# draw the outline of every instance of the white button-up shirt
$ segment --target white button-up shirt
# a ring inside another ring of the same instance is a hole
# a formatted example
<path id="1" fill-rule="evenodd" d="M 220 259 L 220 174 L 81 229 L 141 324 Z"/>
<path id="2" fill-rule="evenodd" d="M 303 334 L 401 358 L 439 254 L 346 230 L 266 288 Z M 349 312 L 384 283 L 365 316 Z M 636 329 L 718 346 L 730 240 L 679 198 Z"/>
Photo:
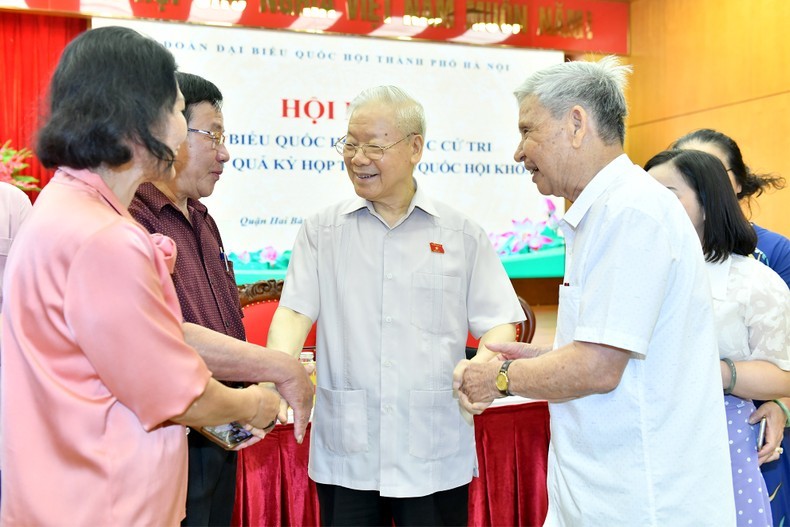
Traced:
<path id="1" fill-rule="evenodd" d="M 599 172 L 581 193 L 561 222 L 567 245 L 565 284 L 560 289 L 556 347 L 579 341 L 610 345 L 632 352 L 618 387 L 614 391 L 550 405 L 551 429 L 548 482 L 549 506 L 546 525 L 578 526 L 649 525 L 735 525 L 735 516 L 725 414 L 709 284 L 698 237 L 677 198 L 622 154 Z"/>
<path id="2" fill-rule="evenodd" d="M 468 330 L 478 337 L 495 326 L 525 319 L 511 284 L 484 231 L 472 221 L 442 203 L 432 201 L 418 188 L 406 215 L 391 229 L 375 211 L 371 203 L 359 198 L 339 203 L 306 220 L 297 236 L 280 304 L 318 321 L 316 362 L 318 385 L 310 448 L 309 475 L 315 481 L 360 490 L 379 490 L 384 497 L 416 497 L 469 484 L 476 468 L 473 428 L 462 417 L 452 391 L 452 370 L 464 357 Z"/>

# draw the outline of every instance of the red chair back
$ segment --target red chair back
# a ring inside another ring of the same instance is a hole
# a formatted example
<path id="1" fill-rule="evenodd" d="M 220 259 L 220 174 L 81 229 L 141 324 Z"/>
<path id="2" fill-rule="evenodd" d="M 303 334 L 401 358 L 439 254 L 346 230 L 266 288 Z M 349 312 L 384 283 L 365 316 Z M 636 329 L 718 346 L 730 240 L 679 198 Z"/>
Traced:
<path id="1" fill-rule="evenodd" d="M 248 341 L 265 347 L 268 337 L 268 333 L 274 313 L 279 305 L 279 300 L 283 285 L 283 280 L 267 280 L 239 286 L 240 301 L 244 315 L 243 323 Z M 304 343 L 305 348 L 315 349 L 316 343 L 316 327 L 314 323 Z"/>
<path id="2" fill-rule="evenodd" d="M 268 336 L 268 331 L 271 324 L 272 318 L 279 304 L 278 300 L 270 300 L 261 302 L 254 302 L 243 307 L 243 323 L 248 341 L 265 347 Z"/>

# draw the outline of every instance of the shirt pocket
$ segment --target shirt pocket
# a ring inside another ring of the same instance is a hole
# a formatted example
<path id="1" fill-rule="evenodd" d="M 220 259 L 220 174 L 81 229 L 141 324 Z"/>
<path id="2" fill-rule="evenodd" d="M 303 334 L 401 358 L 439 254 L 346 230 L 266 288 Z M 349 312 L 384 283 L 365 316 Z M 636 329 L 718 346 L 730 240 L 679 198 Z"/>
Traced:
<path id="1" fill-rule="evenodd" d="M 453 397 L 453 390 L 427 391 L 415 391 L 410 391 L 409 412 L 409 451 L 412 456 L 422 459 L 433 460 L 451 456 L 458 452 L 459 446 L 459 430 L 461 417 L 457 402 Z"/>
<path id="2" fill-rule="evenodd" d="M 460 294 L 461 288 L 461 282 L 460 277 L 426 273 L 414 273 L 412 280 L 411 295 L 411 322 L 414 327 L 433 333 L 444 333 L 457 331 L 462 324 L 466 325 L 465 304 Z"/>
<path id="3" fill-rule="evenodd" d="M 316 407 L 313 417 L 317 441 L 335 454 L 345 455 L 368 451 L 368 426 L 366 398 L 366 390 L 353 390 L 337 391 L 324 388 L 318 386 L 316 392 Z"/>
<path id="4" fill-rule="evenodd" d="M 581 289 L 576 286 L 571 286 L 561 285 L 559 288 L 559 302 L 557 319 L 556 342 L 557 346 L 563 346 L 574 340 L 574 335 L 575 329 L 578 323 L 580 302 Z"/>
<path id="5" fill-rule="evenodd" d="M 0 256 L 8 256 L 11 246 L 12 242 L 11 238 L 0 237 Z"/>
<path id="6" fill-rule="evenodd" d="M 228 259 L 225 262 L 227 266 L 225 273 L 229 280 L 235 285 L 235 279 L 234 262 Z"/>
<path id="7" fill-rule="evenodd" d="M 238 297 L 238 288 L 237 283 L 235 277 L 234 267 L 234 263 L 228 259 L 227 261 L 228 269 L 225 273 L 225 275 L 229 285 L 229 291 L 234 291 Z M 244 318 L 244 314 L 240 302 L 235 302 L 234 305 L 238 305 L 238 310 L 241 318 Z"/>

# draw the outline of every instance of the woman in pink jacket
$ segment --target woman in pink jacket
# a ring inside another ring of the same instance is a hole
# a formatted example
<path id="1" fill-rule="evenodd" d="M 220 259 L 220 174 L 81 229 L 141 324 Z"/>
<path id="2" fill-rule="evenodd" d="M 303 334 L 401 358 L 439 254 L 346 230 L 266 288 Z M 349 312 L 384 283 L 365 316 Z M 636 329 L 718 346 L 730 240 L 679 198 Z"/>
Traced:
<path id="1" fill-rule="evenodd" d="M 172 178 L 174 154 L 185 137 L 184 102 L 176 82 L 174 58 L 161 45 L 127 28 L 107 27 L 83 33 L 65 49 L 51 82 L 48 121 L 38 134 L 37 154 L 46 167 L 59 167 L 54 178 L 41 193 L 9 255 L 4 286 L 2 396 L 2 525 L 177 525 L 184 515 L 187 469 L 186 426 L 220 425 L 237 419 L 259 433 L 275 418 L 280 398 L 256 386 L 237 391 L 215 381 L 201 359 L 184 341 L 179 303 L 169 274 L 175 255 L 174 243 L 164 236 L 151 237 L 126 210 L 139 183 Z"/>

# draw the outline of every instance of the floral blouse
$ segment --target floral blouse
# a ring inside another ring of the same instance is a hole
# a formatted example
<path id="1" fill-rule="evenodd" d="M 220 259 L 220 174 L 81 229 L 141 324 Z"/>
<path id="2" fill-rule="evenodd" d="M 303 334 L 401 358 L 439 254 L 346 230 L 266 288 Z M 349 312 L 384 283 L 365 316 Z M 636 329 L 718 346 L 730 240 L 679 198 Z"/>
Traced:
<path id="1" fill-rule="evenodd" d="M 773 363 L 783 370 L 790 370 L 790 353 L 787 348 L 790 335 L 790 291 L 786 283 L 771 269 L 753 258 L 733 254 L 722 263 L 707 263 L 712 291 L 720 357 L 735 360 L 765 360 Z"/>

